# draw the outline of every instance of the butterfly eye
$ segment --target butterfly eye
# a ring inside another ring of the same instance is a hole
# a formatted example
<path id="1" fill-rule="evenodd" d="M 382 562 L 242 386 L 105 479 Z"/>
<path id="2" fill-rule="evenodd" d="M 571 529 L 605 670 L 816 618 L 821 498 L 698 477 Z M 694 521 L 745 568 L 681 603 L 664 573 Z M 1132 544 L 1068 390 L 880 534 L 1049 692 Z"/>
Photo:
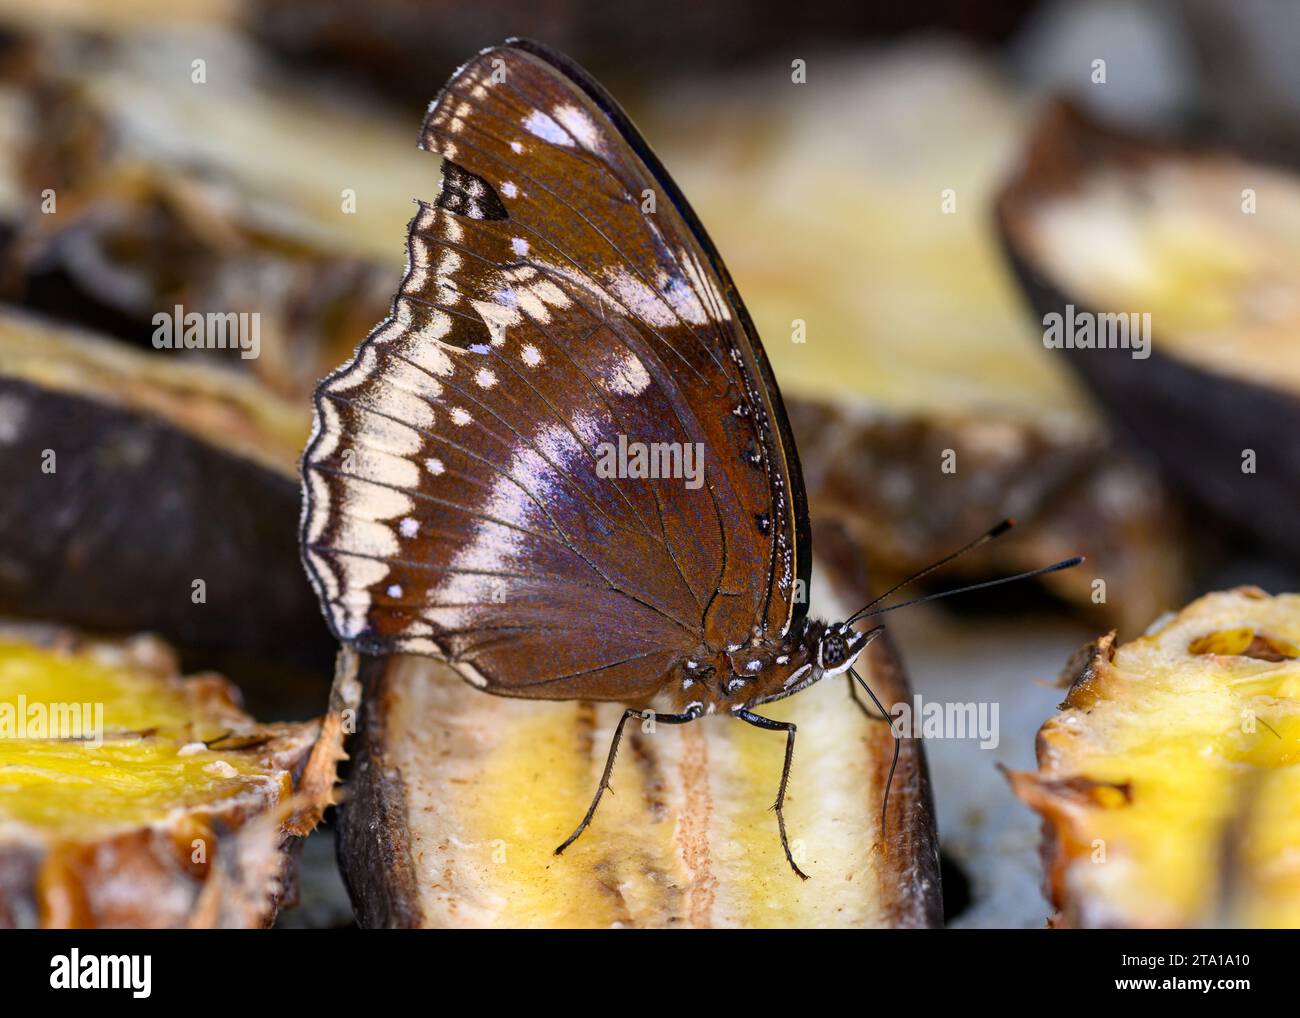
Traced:
<path id="1" fill-rule="evenodd" d="M 848 644 L 844 637 L 838 633 L 830 633 L 822 638 L 819 650 L 820 661 L 823 668 L 832 669 L 836 667 L 844 661 L 848 652 Z"/>

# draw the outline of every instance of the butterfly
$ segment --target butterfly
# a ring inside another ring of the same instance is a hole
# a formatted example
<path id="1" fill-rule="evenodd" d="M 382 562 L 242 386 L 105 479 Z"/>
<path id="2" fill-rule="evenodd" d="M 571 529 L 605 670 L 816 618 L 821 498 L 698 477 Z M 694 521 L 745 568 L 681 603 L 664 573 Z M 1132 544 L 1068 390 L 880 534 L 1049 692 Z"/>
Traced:
<path id="1" fill-rule="evenodd" d="M 856 618 L 828 625 L 806 613 L 811 547 L 808 507 L 796 449 L 776 380 L 733 280 L 686 199 L 617 103 L 584 70 L 533 41 L 514 39 L 481 52 L 456 71 L 428 111 L 419 144 L 442 157 L 440 191 L 432 203 L 421 201 L 408 229 L 408 266 L 389 316 L 315 392 L 313 433 L 303 457 L 302 549 L 305 566 L 335 636 L 368 654 L 415 653 L 444 659 L 471 685 L 500 696 L 627 703 L 589 810 L 557 855 L 588 827 L 609 781 L 625 723 L 654 702 L 657 723 L 686 724 L 715 713 L 786 736 L 786 754 L 774 809 L 781 841 L 795 874 L 783 812 L 797 728 L 758 711 L 835 674 L 856 680 L 884 719 L 888 714 L 851 666 L 883 628 L 855 629 Z"/>

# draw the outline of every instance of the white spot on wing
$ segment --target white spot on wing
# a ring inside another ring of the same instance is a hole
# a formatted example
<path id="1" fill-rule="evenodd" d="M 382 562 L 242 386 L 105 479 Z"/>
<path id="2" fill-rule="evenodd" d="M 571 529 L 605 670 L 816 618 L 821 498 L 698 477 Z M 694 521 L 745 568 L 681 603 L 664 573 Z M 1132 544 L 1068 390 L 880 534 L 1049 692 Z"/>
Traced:
<path id="1" fill-rule="evenodd" d="M 603 432 L 601 422 L 591 414 L 580 411 L 573 414 L 572 424 L 574 429 L 579 435 L 583 442 L 590 446 L 598 444 L 602 439 Z"/>
<path id="2" fill-rule="evenodd" d="M 621 303 L 634 315 L 654 327 L 667 327 L 677 324 L 677 318 L 659 295 L 652 290 L 638 277 L 620 267 L 607 274 L 610 278 L 610 288 Z"/>
<path id="3" fill-rule="evenodd" d="M 587 113 L 578 107 L 567 104 L 554 109 L 555 118 L 583 147 L 592 152 L 599 152 L 602 148 L 602 140 L 599 130 Z"/>
<path id="4" fill-rule="evenodd" d="M 621 359 L 615 368 L 604 379 L 605 386 L 611 391 L 621 395 L 632 396 L 641 395 L 648 387 L 651 380 L 648 372 L 640 360 L 629 351 Z"/>
<path id="5" fill-rule="evenodd" d="M 471 304 L 478 312 L 487 327 L 493 345 L 499 345 L 504 342 L 506 329 L 521 324 L 522 316 L 517 308 L 503 306 L 497 303 L 475 300 Z"/>
<path id="6" fill-rule="evenodd" d="M 695 291 L 680 275 L 661 271 L 657 279 L 658 286 L 672 308 L 682 320 L 694 325 L 705 325 L 710 318 Z"/>
<path id="7" fill-rule="evenodd" d="M 534 109 L 523 121 L 523 126 L 532 134 L 552 144 L 568 147 L 572 147 L 574 143 L 572 137 L 553 119 L 543 111 Z"/>
<path id="8" fill-rule="evenodd" d="M 462 677 L 472 685 L 478 688 L 486 688 L 489 684 L 487 678 L 476 668 L 470 663 L 464 661 L 460 661 L 455 663 L 455 667 Z"/>
<path id="9" fill-rule="evenodd" d="M 342 503 L 336 515 L 337 533 L 331 543 L 340 552 L 327 558 L 314 550 L 309 551 L 309 557 L 319 574 L 339 576 L 333 608 L 340 635 L 347 639 L 355 638 L 364 630 L 370 606 L 369 588 L 382 581 L 389 571 L 387 559 L 399 553 L 396 537 L 386 521 L 410 513 L 413 501 L 403 492 L 379 485 L 360 482 L 354 477 L 375 479 L 374 463 L 358 451 L 355 476 L 344 481 Z"/>
<path id="10" fill-rule="evenodd" d="M 441 582 L 428 595 L 431 605 L 494 604 L 504 603 L 511 594 L 512 580 L 502 575 L 519 569 L 519 557 L 527 552 L 526 530 L 549 526 L 538 503 L 546 504 L 554 484 L 554 469 L 532 447 L 514 451 L 509 467 L 494 479 L 483 510 L 484 518 L 452 558 Z M 566 428 L 556 425 L 542 429 L 534 438 L 536 448 L 546 450 L 561 470 L 572 470 L 583 452 Z M 448 608 L 439 610 L 439 623 L 450 628 L 472 622 L 467 609 Z"/>
<path id="11" fill-rule="evenodd" d="M 712 315 L 723 321 L 730 321 L 731 316 L 726 302 L 709 275 L 702 271 L 695 256 L 687 250 L 679 249 L 676 259 L 683 269 L 692 289 L 689 302 L 698 307 L 701 320 L 693 323 L 702 324 Z M 696 295 L 703 295 L 708 305 L 708 311 L 701 307 Z M 677 303 L 670 290 L 669 300 L 677 308 Z"/>

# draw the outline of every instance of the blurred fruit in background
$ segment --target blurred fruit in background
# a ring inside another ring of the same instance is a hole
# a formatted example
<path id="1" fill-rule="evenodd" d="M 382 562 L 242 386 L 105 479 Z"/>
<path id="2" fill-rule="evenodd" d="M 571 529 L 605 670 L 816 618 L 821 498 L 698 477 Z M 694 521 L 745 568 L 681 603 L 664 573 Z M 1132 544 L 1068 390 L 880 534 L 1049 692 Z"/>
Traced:
<path id="1" fill-rule="evenodd" d="M 1021 532 L 948 571 L 970 581 L 1081 551 L 1089 565 L 1044 581 L 1052 599 L 996 595 L 975 608 L 934 607 L 896 625 L 918 687 L 1019 704 L 996 758 L 1022 767 L 1050 692 L 1031 686 L 1101 624 L 1129 638 L 1196 592 L 1243 581 L 1277 589 L 1296 583 L 1297 551 L 1285 538 L 1288 483 L 1223 499 L 1190 482 L 1204 442 L 1171 420 L 1158 443 L 1084 383 L 1092 364 L 1043 347 L 1042 312 L 1026 304 L 999 239 L 996 198 L 1016 173 L 1044 106 L 1061 93 L 1101 123 L 1119 122 L 1145 146 L 1171 135 L 1231 146 L 1275 167 L 1259 177 L 1293 192 L 1300 114 L 1293 12 L 1271 3 L 1070 3 L 762 4 L 378 1 L 368 4 L 210 0 L 116 4 L 2 1 L 0 19 L 0 612 L 127 634 L 150 629 L 177 643 L 188 668 L 239 656 L 236 673 L 259 708 L 308 717 L 329 683 L 330 642 L 296 560 L 296 458 L 309 428 L 309 392 L 385 314 L 402 269 L 411 202 L 437 193 L 437 159 L 414 148 L 422 110 L 453 68 L 475 50 L 514 34 L 534 35 L 588 65 L 628 107 L 716 240 L 765 341 L 795 425 L 814 517 L 842 529 L 872 584 L 884 586 L 1008 514 L 1021 517 Z M 972 879 L 967 924 L 1035 923 L 1041 912 L 1032 890 L 1033 824 L 969 746 L 933 746 L 941 836 Z M 1131 231 L 1156 216 L 1174 239 L 1150 249 L 1150 276 L 1175 272 L 1191 255 L 1178 230 L 1215 214 L 1205 186 L 1161 188 L 1157 201 L 1138 184 L 1112 205 L 1076 203 L 1065 258 L 1091 245 L 1101 269 L 1121 265 Z M 178 307 L 201 314 L 258 314 L 260 353 L 154 349 L 155 316 Z M 1277 303 L 1292 300 L 1299 259 L 1283 203 L 1262 198 L 1259 218 L 1281 239 L 1245 268 L 1244 292 L 1267 275 Z M 1150 288 L 1097 289 L 1098 299 L 1140 303 L 1193 336 L 1216 291 L 1195 277 L 1161 304 Z M 1300 366 L 1293 317 L 1280 316 L 1252 380 L 1277 386 Z M 181 597 L 197 561 L 218 582 L 201 616 Z M 1222 365 L 1183 392 L 1188 407 L 1221 392 Z M 66 469 L 53 480 L 39 473 L 39 457 L 56 435 Z M 1261 423 L 1283 439 L 1293 430 L 1276 414 Z M 1088 282 L 1062 271 L 1083 304 Z M 805 61 L 806 83 L 792 81 L 793 60 Z M 1235 256 L 1213 239 L 1210 260 Z"/>

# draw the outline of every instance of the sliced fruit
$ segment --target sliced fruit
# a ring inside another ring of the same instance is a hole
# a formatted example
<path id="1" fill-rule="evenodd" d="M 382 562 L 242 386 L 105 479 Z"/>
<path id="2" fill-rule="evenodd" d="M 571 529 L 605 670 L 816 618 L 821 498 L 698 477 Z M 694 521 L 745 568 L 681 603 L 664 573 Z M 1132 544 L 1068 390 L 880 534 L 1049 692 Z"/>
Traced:
<path id="1" fill-rule="evenodd" d="M 840 520 L 854 537 L 879 589 L 939 560 L 1002 517 L 1016 517 L 1020 527 L 937 573 L 935 583 L 951 585 L 954 577 L 975 581 L 1019 571 L 1078 554 L 1086 556 L 1086 566 L 1045 576 L 1042 583 L 1083 612 L 1128 634 L 1136 634 L 1155 616 L 1184 602 L 1191 568 L 1186 527 L 1178 507 L 1150 469 L 1099 432 L 1054 428 L 1011 417 L 872 411 L 856 405 L 796 400 L 789 406 L 813 518 Z M 1208 535 L 1202 535 L 1200 554 L 1207 552 Z"/>
<path id="2" fill-rule="evenodd" d="M 1066 364 L 1036 342 L 1041 331 L 1025 315 L 987 210 L 1026 127 L 1023 108 L 988 64 L 955 47 L 903 46 L 883 62 L 846 59 L 826 63 L 815 110 L 795 91 L 761 74 L 738 88 L 699 80 L 659 94 L 646 111 L 651 139 L 706 219 L 755 320 L 790 412 L 814 517 L 830 512 L 850 524 L 879 584 L 926 566 L 1009 514 L 1021 520 L 1020 530 L 955 566 L 972 581 L 1080 553 L 1091 565 L 1046 577 L 1044 584 L 1100 622 L 1135 634 L 1155 615 L 1186 601 L 1187 554 L 1174 505 L 1153 467 L 1107 436 L 1104 420 Z M 944 449 L 956 451 L 955 473 L 942 470 Z"/>
<path id="3" fill-rule="evenodd" d="M 1081 314 L 1149 315 L 1147 357 L 1134 357 L 1133 346 L 1053 350 L 1074 367 L 1129 434 L 1155 454 L 1171 476 L 1228 519 L 1293 554 L 1300 554 L 1300 531 L 1295 527 L 1293 507 L 1300 498 L 1300 446 L 1292 439 L 1300 425 L 1300 361 L 1293 352 L 1300 317 L 1300 180 L 1292 173 L 1247 162 L 1226 153 L 1177 148 L 1097 125 L 1070 105 L 1049 106 L 1029 140 L 1021 165 L 998 198 L 998 217 L 1011 264 L 1037 314 L 1079 323 Z"/>
<path id="4" fill-rule="evenodd" d="M 299 497 L 294 465 L 307 427 L 305 412 L 228 372 L 165 360 L 165 354 L 145 354 L 13 312 L 0 315 L 0 473 L 7 489 L 0 503 L 0 613 L 125 633 L 152 630 L 178 643 L 225 647 L 328 667 L 334 648 L 299 564 L 296 533 Z"/>
<path id="5" fill-rule="evenodd" d="M 899 47 L 885 59 L 854 57 L 823 61 L 816 105 L 782 79 L 763 73 L 736 81 L 694 80 L 660 89 L 646 112 L 647 134 L 705 220 L 748 304 L 785 398 L 857 402 L 892 412 L 1014 415 L 1032 422 L 1074 427 L 1093 418 L 1086 393 L 1065 366 L 1028 342 L 1037 332 L 1022 314 L 1013 280 L 1004 272 L 996 231 L 986 211 L 1008 157 L 1024 132 L 1023 108 L 996 67 L 962 47 L 927 43 Z"/>
<path id="6" fill-rule="evenodd" d="M 1038 772 L 1009 775 L 1016 793 L 1043 816 L 1048 889 L 1056 925 L 1151 927 L 1226 925 L 1293 928 L 1300 924 L 1300 618 L 1300 594 L 1270 596 L 1254 587 L 1203 596 L 1132 643 L 1117 645 L 1113 633 L 1082 649 L 1062 675 L 1071 685 L 1060 715 L 1047 721 L 1038 734 Z"/>
<path id="7" fill-rule="evenodd" d="M 0 296 L 148 349 L 159 313 L 257 314 L 257 356 L 241 356 L 240 351 L 169 350 L 168 358 L 214 361 L 260 379 L 279 392 L 305 401 L 319 376 L 347 356 L 370 325 L 387 310 L 402 251 L 389 240 L 411 217 L 410 195 L 418 194 L 436 171 L 412 149 L 410 128 L 384 108 L 364 103 L 325 102 L 294 85 L 232 33 L 205 34 L 205 59 L 213 65 L 244 66 L 249 74 L 209 76 L 199 97 L 188 74 L 172 73 L 177 59 L 189 67 L 194 41 L 184 33 L 132 33 L 129 24 L 88 37 L 64 33 L 56 42 L 38 33 L 15 33 L 0 53 L 0 99 L 11 112 L 5 161 L 0 164 Z"/>
<path id="8" fill-rule="evenodd" d="M 841 681 L 827 681 L 773 707 L 773 716 L 798 722 L 799 732 L 786 813 L 793 849 L 811 880 L 800 881 L 783 858 L 771 805 L 780 772 L 784 742 L 719 716 L 682 727 L 631 725 L 607 795 L 590 829 L 559 858 L 552 853 L 584 813 L 599 776 L 620 706 L 510 700 L 483 694 L 438 662 L 418 657 L 359 658 L 344 652 L 340 680 L 365 686 L 348 795 L 341 809 L 340 856 L 359 921 L 365 926 L 508 927 L 691 927 L 924 926 L 941 922 L 940 890 L 932 811 L 920 744 L 906 739 L 890 798 L 887 837 L 881 839 L 879 806 L 894 742 L 885 723 L 864 718 Z M 861 672 L 887 706 L 908 697 L 906 679 L 887 640 L 871 646 Z"/>
<path id="9" fill-rule="evenodd" d="M 152 636 L 114 642 L 86 639 L 65 629 L 0 625 L 0 926 L 85 927 L 266 926 L 294 892 L 293 850 L 331 801 L 341 738 L 339 717 L 322 723 L 259 724 L 239 708 L 237 689 L 215 673 L 181 679 L 171 650 Z"/>

